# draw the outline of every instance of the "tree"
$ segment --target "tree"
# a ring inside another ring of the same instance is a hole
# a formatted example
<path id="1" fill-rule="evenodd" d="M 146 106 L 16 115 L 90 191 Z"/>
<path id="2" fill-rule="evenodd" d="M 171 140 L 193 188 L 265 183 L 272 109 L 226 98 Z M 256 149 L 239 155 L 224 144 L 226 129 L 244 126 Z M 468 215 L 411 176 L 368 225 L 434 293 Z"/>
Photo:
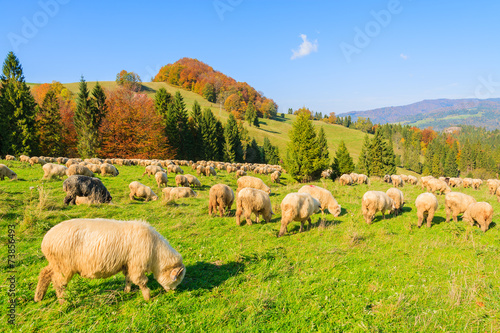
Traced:
<path id="1" fill-rule="evenodd" d="M 396 166 L 396 159 L 393 148 L 393 144 L 391 139 L 389 139 L 383 150 L 382 159 L 383 157 L 384 170 L 384 174 L 387 174 L 391 175 L 396 174 L 397 171 Z"/>
<path id="2" fill-rule="evenodd" d="M 299 112 L 295 121 L 293 122 L 291 131 L 289 133 L 290 139 L 290 143 L 288 144 L 286 158 L 286 169 L 293 178 L 299 181 L 307 181 L 319 177 L 322 171 L 328 167 L 328 162 L 321 158 L 320 151 L 317 144 L 316 133 L 311 121 L 309 120 L 310 114 L 306 112 Z"/>
<path id="3" fill-rule="evenodd" d="M 245 119 L 248 123 L 251 126 L 256 124 L 256 127 L 260 127 L 260 126 L 257 119 L 257 121 L 256 123 L 257 113 L 252 101 L 250 101 L 247 106 L 245 113 Z"/>
<path id="4" fill-rule="evenodd" d="M 348 151 L 344 141 L 342 139 L 336 152 L 336 155 L 334 159 L 334 163 L 336 166 L 340 175 L 345 174 L 349 174 L 354 171 L 355 166 L 353 162 L 353 160 Z"/>
<path id="5" fill-rule="evenodd" d="M 264 161 L 262 157 L 263 153 L 261 148 L 258 145 L 255 139 L 253 137 L 249 144 L 247 144 L 245 151 L 245 159 L 244 157 L 245 162 L 250 163 L 264 163 Z"/>
<path id="6" fill-rule="evenodd" d="M 269 137 L 265 137 L 262 149 L 263 155 L 263 162 L 267 164 L 275 165 L 279 164 L 280 159 L 279 155 L 279 151 L 277 146 L 273 146 L 268 138 Z"/>
<path id="7" fill-rule="evenodd" d="M 317 142 L 318 154 L 320 159 L 325 160 L 325 163 L 328 165 L 330 162 L 329 156 L 328 147 L 326 136 L 323 127 L 320 127 L 317 138 Z"/>
<path id="8" fill-rule="evenodd" d="M 79 155 L 83 158 L 88 158 L 95 157 L 99 146 L 99 128 L 106 114 L 107 109 L 105 99 L 101 95 L 99 83 L 97 84 L 93 91 L 99 100 L 91 98 L 88 91 L 87 84 L 82 76 L 80 83 L 80 89 L 77 98 L 77 105 L 74 117 L 75 128 L 77 133 L 78 139 L 77 147 Z"/>
<path id="9" fill-rule="evenodd" d="M 194 150 L 194 143 L 192 134 L 189 128 L 188 116 L 184 101 L 180 91 L 177 91 L 174 96 L 172 106 L 173 112 L 176 116 L 177 120 L 177 128 L 178 134 L 177 147 L 177 158 L 182 159 L 190 159 L 191 156 Z"/>
<path id="10" fill-rule="evenodd" d="M 237 122 L 234 116 L 230 114 L 224 130 L 225 145 L 224 148 L 224 160 L 230 162 L 243 162 L 243 153 L 238 126 Z"/>
<path id="11" fill-rule="evenodd" d="M 62 140 L 63 136 L 63 129 L 58 99 L 54 91 L 50 90 L 45 96 L 42 106 L 39 109 L 37 125 L 38 133 L 40 140 L 40 153 L 45 156 L 62 156 L 64 153 L 64 149 Z"/>
<path id="12" fill-rule="evenodd" d="M 195 160 L 199 160 L 203 159 L 203 139 L 201 131 L 201 127 L 202 117 L 201 107 L 197 100 L 195 100 L 192 107 L 191 120 L 190 125 L 191 123 L 191 131 L 193 139 L 193 150 L 191 158 Z"/>
<path id="13" fill-rule="evenodd" d="M 18 59 L 13 52 L 9 52 L 4 62 L 0 82 L 0 155 L 11 154 L 17 155 L 24 154 L 29 155 L 38 151 L 38 142 L 36 126 L 36 103 L 25 81 L 22 67 Z"/>
<path id="14" fill-rule="evenodd" d="M 157 113 L 162 117 L 163 121 L 167 120 L 166 119 L 168 107 L 172 102 L 172 96 L 171 94 L 167 92 L 165 88 L 161 87 L 161 89 L 160 87 L 155 95 L 155 108 Z"/>
<path id="15" fill-rule="evenodd" d="M 289 115 L 293 114 L 293 109 L 292 108 L 288 108 L 288 114 L 291 114 Z"/>
<path id="16" fill-rule="evenodd" d="M 381 177 L 385 175 L 384 154 L 385 143 L 382 141 L 381 132 L 377 130 L 371 142 L 370 149 L 370 175 L 373 175 Z"/>
<path id="17" fill-rule="evenodd" d="M 142 82 L 142 81 L 139 75 L 133 72 L 128 72 L 125 70 L 121 70 L 116 76 L 116 81 L 118 85 L 122 86 L 127 89 L 137 92 L 141 90 Z"/>
<path id="18" fill-rule="evenodd" d="M 225 141 L 223 127 L 220 121 L 216 119 L 212 112 L 210 108 L 204 108 L 203 113 L 201 124 L 201 132 L 203 140 L 203 145 L 204 149 L 203 154 L 205 160 L 221 161 L 223 157 L 223 149 Z"/>
<path id="19" fill-rule="evenodd" d="M 216 94 L 214 86 L 210 83 L 206 83 L 203 89 L 203 91 L 202 96 L 210 102 L 213 103 L 217 102 L 216 101 Z"/>
<path id="20" fill-rule="evenodd" d="M 360 155 L 358 160 L 358 164 L 356 166 L 356 172 L 358 173 L 365 174 L 368 176 L 372 175 L 371 174 L 370 168 L 371 160 L 370 152 L 371 150 L 371 146 L 369 138 L 367 134 L 366 134 L 364 138 L 364 140 Z"/>

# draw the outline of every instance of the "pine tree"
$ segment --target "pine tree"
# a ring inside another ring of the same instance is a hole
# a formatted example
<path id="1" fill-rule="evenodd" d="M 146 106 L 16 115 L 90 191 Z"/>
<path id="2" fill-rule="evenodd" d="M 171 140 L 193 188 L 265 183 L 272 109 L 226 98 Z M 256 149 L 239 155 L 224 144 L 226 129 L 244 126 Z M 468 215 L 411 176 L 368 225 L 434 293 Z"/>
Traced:
<path id="1" fill-rule="evenodd" d="M 255 139 L 253 137 L 252 139 L 245 149 L 245 162 L 250 163 L 262 163 L 264 162 L 262 156 L 262 150 L 258 145 Z"/>
<path id="2" fill-rule="evenodd" d="M 250 126 L 255 125 L 257 126 L 255 127 L 260 127 L 257 118 L 257 112 L 252 101 L 249 101 L 245 113 L 245 119 L 248 123 Z"/>
<path id="3" fill-rule="evenodd" d="M 272 145 L 268 137 L 265 137 L 262 149 L 263 153 L 263 162 L 267 164 L 271 164 L 274 165 L 279 164 L 280 159 L 278 147 Z"/>
<path id="4" fill-rule="evenodd" d="M 381 132 L 377 130 L 371 142 L 370 149 L 370 175 L 378 176 L 381 177 L 385 175 L 384 154 L 385 144 L 382 139 Z"/>
<path id="5" fill-rule="evenodd" d="M 58 98 L 53 90 L 49 90 L 45 97 L 42 105 L 39 109 L 38 119 L 38 135 L 40 139 L 40 151 L 43 156 L 62 156 L 64 153 L 64 148 L 62 143 L 63 129 Z"/>
<path id="6" fill-rule="evenodd" d="M 195 100 L 192 107 L 191 120 L 192 118 L 191 125 L 191 131 L 193 138 L 193 144 L 194 150 L 191 158 L 195 160 L 199 160 L 203 159 L 203 140 L 201 132 L 201 126 L 202 118 L 201 107 L 197 100 Z"/>
<path id="7" fill-rule="evenodd" d="M 171 147 L 173 153 L 172 158 L 179 158 L 180 143 L 178 127 L 178 118 L 173 103 L 170 104 L 168 104 L 167 109 L 164 116 L 164 126 L 165 126 L 164 130 L 165 136 L 167 140 L 167 144 Z"/>
<path id="8" fill-rule="evenodd" d="M 458 146 L 456 140 L 446 156 L 446 159 L 444 169 L 444 176 L 449 177 L 458 177 L 459 174 L 458 169 L 457 157 L 458 153 Z"/>
<path id="9" fill-rule="evenodd" d="M 155 108 L 157 112 L 161 115 L 164 121 L 166 120 L 168 107 L 172 102 L 172 98 L 171 94 L 167 92 L 165 88 L 164 89 L 163 87 L 158 89 L 157 93 L 155 95 Z"/>
<path id="10" fill-rule="evenodd" d="M 317 138 L 317 143 L 319 158 L 321 162 L 322 163 L 326 163 L 326 165 L 330 164 L 330 160 L 329 156 L 328 145 L 325 133 L 323 127 L 320 127 Z"/>
<path id="11" fill-rule="evenodd" d="M 367 134 L 366 134 L 364 138 L 364 140 L 360 155 L 358 160 L 358 164 L 356 166 L 356 172 L 359 173 L 369 176 L 371 175 L 370 167 L 371 161 L 370 152 L 371 146 L 369 138 Z"/>
<path id="12" fill-rule="evenodd" d="M 80 90 L 77 96 L 77 107 L 74 116 L 74 121 L 78 139 L 77 147 L 79 155 L 83 158 L 95 157 L 98 146 L 99 136 L 98 129 L 102 120 L 103 115 L 98 114 L 98 109 L 96 106 L 96 101 L 90 97 L 88 87 L 87 89 L 87 84 L 82 76 L 80 83 Z"/>
<path id="13" fill-rule="evenodd" d="M 210 108 L 205 108 L 203 111 L 203 115 L 200 128 L 201 130 L 203 145 L 204 149 L 203 154 L 205 160 L 221 161 L 224 155 L 222 154 L 225 141 L 224 136 L 224 130 L 222 125 L 219 120 L 216 119 L 212 112 Z"/>
<path id="14" fill-rule="evenodd" d="M 182 159 L 189 159 L 192 157 L 194 150 L 194 141 L 189 126 L 188 120 L 188 116 L 184 101 L 181 94 L 178 90 L 175 94 L 172 105 L 172 107 L 177 118 L 178 141 L 177 152 L 177 158 Z"/>
<path id="15" fill-rule="evenodd" d="M 238 129 L 238 124 L 233 114 L 229 114 L 228 120 L 224 129 L 225 144 L 224 149 L 224 160 L 230 162 L 243 162 L 243 153 L 239 130 Z"/>
<path id="16" fill-rule="evenodd" d="M 9 52 L 4 62 L 2 73 L 0 77 L 0 155 L 11 154 L 17 155 L 24 154 L 30 155 L 38 152 L 38 142 L 36 124 L 36 103 L 25 81 L 22 67 L 18 59 L 13 52 Z"/>
<path id="17" fill-rule="evenodd" d="M 342 139 L 336 152 L 336 155 L 334 159 L 334 168 L 338 169 L 338 172 L 340 175 L 345 174 L 349 174 L 354 171 L 355 166 L 353 162 L 353 160 L 348 151 L 343 140 Z"/>
<path id="18" fill-rule="evenodd" d="M 383 154 L 384 174 L 392 175 L 397 173 L 396 165 L 396 160 L 393 148 L 393 144 L 391 139 L 389 139 L 388 144 L 385 144 L 385 146 L 383 150 Z"/>

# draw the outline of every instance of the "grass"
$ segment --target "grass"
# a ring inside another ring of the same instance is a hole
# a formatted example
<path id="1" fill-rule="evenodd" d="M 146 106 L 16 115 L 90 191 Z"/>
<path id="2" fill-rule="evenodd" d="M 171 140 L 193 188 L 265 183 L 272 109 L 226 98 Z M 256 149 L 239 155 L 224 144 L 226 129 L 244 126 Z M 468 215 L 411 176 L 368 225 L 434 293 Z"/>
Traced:
<path id="1" fill-rule="evenodd" d="M 318 181 L 313 184 L 329 188 L 342 206 L 342 215 L 336 219 L 327 213 L 325 227 L 319 227 L 321 214 L 313 215 L 313 226 L 298 234 L 299 222 L 290 223 L 286 236 L 277 239 L 280 223 L 280 202 L 287 193 L 296 191 L 302 186 L 285 175 L 281 184 L 272 184 L 271 203 L 276 214 L 270 223 L 236 226 L 234 215 L 235 205 L 227 217 L 208 217 L 208 190 L 214 183 L 225 183 L 236 189 L 236 179 L 222 170 L 216 178 L 201 177 L 203 187 L 196 198 L 183 199 L 168 203 L 129 201 L 127 184 L 136 179 L 156 189 L 154 178 L 141 178 L 143 167 L 119 167 L 120 176 L 101 178 L 113 197 L 113 205 L 91 206 L 63 206 L 62 180 L 41 181 L 43 173 L 40 166 L 33 167 L 16 162 L 0 161 L 16 171 L 19 177 L 17 181 L 0 181 L 0 224 L 3 231 L 0 237 L 2 244 L 7 244 L 7 225 L 16 224 L 17 327 L 7 326 L 6 310 L 1 312 L 0 331 L 47 332 L 156 332 L 160 331 L 191 332 L 321 331 L 326 332 L 379 332 L 500 331 L 500 292 L 498 282 L 500 278 L 500 229 L 494 225 L 486 233 L 461 221 L 445 223 L 444 196 L 438 196 L 440 205 L 432 227 L 418 229 L 414 201 L 422 189 L 409 185 L 402 188 L 407 202 L 402 215 L 384 220 L 379 212 L 370 226 L 364 222 L 360 210 L 361 196 L 368 190 L 387 190 L 389 185 L 373 178 L 370 185 L 343 187 L 330 181 Z M 66 304 L 59 306 L 52 285 L 42 302 L 34 303 L 33 298 L 39 272 L 47 263 L 40 249 L 42 238 L 48 229 L 61 221 L 79 217 L 147 220 L 182 254 L 187 271 L 185 279 L 175 292 L 166 293 L 150 275 L 151 301 L 146 303 L 136 285 L 128 295 L 123 292 L 124 278 L 122 274 L 103 280 L 90 280 L 75 276 L 69 285 Z M 500 205 L 484 186 L 479 190 L 459 189 L 481 201 L 489 201 L 498 212 Z M 7 295 L 2 292 L 2 306 L 6 309 Z M 2 274 L 8 271 L 5 259 L 1 265 Z M 269 185 L 271 177 L 261 176 Z M 4 278 L 1 286 L 4 291 L 7 283 Z M 496 212 L 493 221 L 499 223 Z"/>

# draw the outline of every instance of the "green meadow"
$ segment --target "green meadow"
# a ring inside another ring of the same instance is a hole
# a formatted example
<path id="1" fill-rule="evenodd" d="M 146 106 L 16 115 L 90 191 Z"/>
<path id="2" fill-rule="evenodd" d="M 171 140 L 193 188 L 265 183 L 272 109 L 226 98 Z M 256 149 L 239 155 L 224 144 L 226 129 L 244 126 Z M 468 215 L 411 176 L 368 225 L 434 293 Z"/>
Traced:
<path id="1" fill-rule="evenodd" d="M 272 189 L 271 200 L 275 214 L 270 223 L 237 226 L 235 222 L 235 204 L 224 218 L 208 216 L 208 189 L 216 183 L 225 183 L 236 189 L 235 176 L 219 170 L 217 177 L 199 177 L 203 185 L 197 197 L 166 202 L 129 201 L 128 183 L 137 180 L 151 187 L 159 194 L 153 178 L 141 177 L 144 168 L 139 166 L 119 167 L 120 175 L 116 177 L 100 177 L 114 198 L 112 204 L 96 206 L 63 206 L 62 180 L 41 180 L 43 173 L 40 165 L 30 166 L 19 162 L 1 161 L 18 174 L 18 181 L 0 180 L 0 217 L 2 250 L 2 291 L 10 287 L 6 277 L 14 275 L 16 279 L 16 326 L 7 325 L 7 292 L 2 293 L 0 331 L 41 332 L 381 332 L 490 332 L 500 331 L 500 229 L 494 222 L 486 233 L 462 221 L 445 223 L 444 196 L 437 196 L 440 205 L 431 228 L 418 228 L 414 201 L 422 191 L 419 186 L 406 185 L 402 188 L 406 203 L 402 215 L 383 218 L 379 212 L 370 226 L 365 223 L 361 214 L 361 197 L 368 190 L 387 190 L 390 185 L 372 177 L 370 184 L 344 187 L 327 179 L 312 183 L 329 189 L 342 207 L 342 215 L 336 218 L 329 214 L 312 216 L 312 226 L 299 234 L 300 222 L 292 222 L 285 237 L 276 238 L 280 225 L 280 203 L 286 194 L 297 191 L 301 186 L 285 174 L 280 184 L 271 184 L 270 176 L 260 176 Z M 90 280 L 75 276 L 68 286 L 66 302 L 60 306 L 51 285 L 42 303 L 35 303 L 33 299 L 39 272 L 48 263 L 39 249 L 44 234 L 57 223 L 72 218 L 142 219 L 154 226 L 183 257 L 188 272 L 176 291 L 166 293 L 150 274 L 148 285 L 152 292 L 152 300 L 146 303 L 136 285 L 129 294 L 124 293 L 124 276 L 120 273 L 108 279 Z M 493 221 L 498 223 L 500 205 L 484 185 L 479 190 L 457 189 L 493 205 L 495 212 Z M 14 273 L 9 273 L 7 259 L 8 225 L 15 225 L 16 252 Z M 183 167 L 185 173 L 194 173 L 187 167 Z M 175 183 L 169 174 L 169 185 Z"/>

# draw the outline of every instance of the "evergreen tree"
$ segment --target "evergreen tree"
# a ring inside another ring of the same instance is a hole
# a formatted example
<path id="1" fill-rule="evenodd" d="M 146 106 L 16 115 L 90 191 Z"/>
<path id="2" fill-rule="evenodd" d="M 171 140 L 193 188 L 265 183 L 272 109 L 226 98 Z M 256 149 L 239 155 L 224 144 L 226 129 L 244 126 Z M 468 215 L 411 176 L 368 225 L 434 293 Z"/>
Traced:
<path id="1" fill-rule="evenodd" d="M 369 138 L 367 134 L 366 134 L 364 138 L 364 140 L 363 144 L 356 168 L 356 172 L 359 173 L 369 176 L 371 175 L 370 169 L 371 159 L 370 154 L 371 146 Z"/>
<path id="2" fill-rule="evenodd" d="M 325 133 L 323 127 L 320 127 L 320 129 L 318 133 L 317 140 L 318 154 L 320 159 L 325 161 L 325 162 L 327 166 L 330 162 L 328 147 L 328 145 Z"/>
<path id="3" fill-rule="evenodd" d="M 221 161 L 223 156 L 222 154 L 224 143 L 225 143 L 223 127 L 219 120 L 216 119 L 212 112 L 210 108 L 205 108 L 203 111 L 203 115 L 202 120 L 200 126 L 203 144 L 203 155 L 205 160 Z"/>
<path id="4" fill-rule="evenodd" d="M 178 158 L 179 154 L 180 146 L 179 132 L 178 130 L 176 109 L 174 107 L 173 103 L 168 104 L 166 112 L 164 116 L 164 126 L 165 126 L 164 130 L 165 136 L 167 140 L 168 145 L 172 148 L 172 152 L 173 154 L 172 158 Z"/>
<path id="5" fill-rule="evenodd" d="M 258 145 L 255 139 L 253 137 L 252 139 L 245 149 L 245 162 L 250 163 L 262 163 L 264 162 L 262 156 L 262 150 Z"/>
<path id="6" fill-rule="evenodd" d="M 206 83 L 204 87 L 202 92 L 202 96 L 210 102 L 213 103 L 217 102 L 216 101 L 216 94 L 214 86 L 210 83 Z"/>
<path id="7" fill-rule="evenodd" d="M 386 144 L 383 151 L 383 155 L 384 173 L 390 175 L 396 174 L 397 171 L 396 166 L 396 161 L 394 152 L 393 148 L 393 144 L 391 139 L 389 139 L 388 144 Z"/>
<path id="8" fill-rule="evenodd" d="M 343 140 L 342 139 L 336 152 L 336 155 L 334 159 L 334 166 L 332 166 L 332 171 L 334 167 L 336 170 L 337 168 L 339 175 L 345 174 L 349 174 L 354 171 L 355 166 L 353 162 L 353 160 L 348 151 Z"/>
<path id="9" fill-rule="evenodd" d="M 178 90 L 174 96 L 172 106 L 173 112 L 176 116 L 177 120 L 177 132 L 178 130 L 177 139 L 177 158 L 182 159 L 189 159 L 192 157 L 194 150 L 194 141 L 189 126 L 188 115 L 183 98 L 180 92 Z"/>
<path id="10" fill-rule="evenodd" d="M 9 52 L 4 62 L 1 76 L 0 77 L 0 155 L 11 154 L 17 155 L 24 154 L 29 155 L 38 152 L 38 142 L 36 126 L 36 103 L 25 81 L 21 64 L 13 52 Z"/>
<path id="11" fill-rule="evenodd" d="M 200 105 L 196 99 L 193 104 L 191 116 L 192 120 L 191 125 L 191 131 L 193 139 L 193 144 L 194 150 L 192 154 L 191 158 L 195 160 L 199 160 L 203 159 L 203 140 L 201 132 L 201 128 L 202 116 L 201 109 Z"/>
<path id="12" fill-rule="evenodd" d="M 381 177 L 385 175 L 384 154 L 385 144 L 382 139 L 381 132 L 377 130 L 371 142 L 370 149 L 370 175 L 378 176 Z"/>
<path id="13" fill-rule="evenodd" d="M 465 143 L 463 144 L 460 156 L 460 172 L 463 174 L 467 174 L 471 172 L 475 167 L 475 157 L 473 149 L 471 144 L 470 143 L 469 139 L 466 139 Z"/>
<path id="14" fill-rule="evenodd" d="M 55 92 L 53 90 L 49 90 L 45 97 L 42 105 L 39 109 L 38 119 L 39 119 L 37 123 L 38 135 L 40 139 L 40 151 L 43 156 L 63 156 L 64 152 L 64 148 L 62 143 L 63 133 L 63 129 L 58 99 Z"/>
<path id="15" fill-rule="evenodd" d="M 263 162 L 267 164 L 278 165 L 280 160 L 278 147 L 272 145 L 268 137 L 265 137 L 262 149 L 263 153 Z"/>
<path id="16" fill-rule="evenodd" d="M 254 106 L 252 101 L 249 101 L 245 113 L 245 119 L 248 123 L 250 126 L 254 125 L 257 117 L 257 112 Z M 257 119 L 257 123 L 256 127 L 259 127 L 258 121 Z"/>
<path id="17" fill-rule="evenodd" d="M 155 108 L 158 114 L 160 114 L 165 122 L 167 117 L 167 113 L 168 107 L 172 102 L 172 98 L 171 94 L 167 92 L 165 88 L 161 87 L 161 89 L 160 87 L 155 95 Z"/>
<path id="18" fill-rule="evenodd" d="M 229 114 L 228 120 L 224 129 L 225 144 L 224 149 L 224 160 L 230 162 L 243 162 L 243 153 L 239 130 L 237 122 L 233 114 Z"/>
<path id="19" fill-rule="evenodd" d="M 458 177 L 459 174 L 458 169 L 457 157 L 458 153 L 458 146 L 456 140 L 446 156 L 446 159 L 444 169 L 444 176 L 449 177 Z"/>
<path id="20" fill-rule="evenodd" d="M 77 147 L 79 155 L 83 158 L 95 157 L 99 144 L 99 128 L 105 116 L 106 107 L 105 104 L 105 99 L 99 101 L 100 105 L 98 105 L 98 101 L 90 97 L 86 82 L 82 76 L 80 83 L 80 90 L 77 97 L 77 107 L 74 116 L 74 122 L 78 140 Z M 99 96 L 99 87 L 96 91 L 97 96 Z"/>

